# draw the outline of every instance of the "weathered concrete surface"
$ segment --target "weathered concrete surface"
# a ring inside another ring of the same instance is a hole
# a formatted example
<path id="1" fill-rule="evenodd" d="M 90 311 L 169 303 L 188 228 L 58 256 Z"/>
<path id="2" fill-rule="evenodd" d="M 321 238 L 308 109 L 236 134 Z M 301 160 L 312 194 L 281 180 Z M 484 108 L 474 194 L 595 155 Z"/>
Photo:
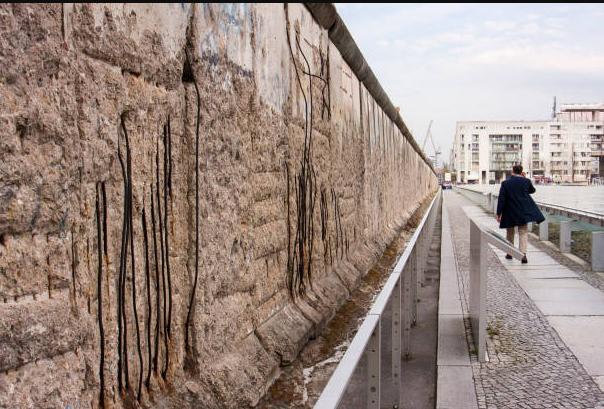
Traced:
<path id="1" fill-rule="evenodd" d="M 346 65 L 326 34 L 302 4 L 197 5 L 179 4 L 0 4 L 0 297 L 0 362 L 0 407 L 100 407 L 161 406 L 245 407 L 255 405 L 279 373 L 279 366 L 294 357 L 304 339 L 317 335 L 420 202 L 436 189 L 436 178 Z M 199 150 L 196 146 L 197 97 L 194 81 L 200 92 Z M 270 341 L 266 328 L 292 328 Z M 289 310 L 297 311 L 305 331 L 299 331 Z M 122 172 L 118 148 L 129 172 Z M 123 386 L 121 391 L 117 374 L 121 366 Z M 199 180 L 196 185 L 196 157 L 199 161 Z M 192 69 L 184 62 L 187 49 Z"/>

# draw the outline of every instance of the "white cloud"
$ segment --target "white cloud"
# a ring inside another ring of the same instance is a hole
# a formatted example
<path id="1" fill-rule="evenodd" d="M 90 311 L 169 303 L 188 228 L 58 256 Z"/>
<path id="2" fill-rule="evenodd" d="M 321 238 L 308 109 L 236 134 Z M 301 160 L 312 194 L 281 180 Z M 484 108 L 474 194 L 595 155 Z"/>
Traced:
<path id="1" fill-rule="evenodd" d="M 519 30 L 520 33 L 526 35 L 538 35 L 542 34 L 547 35 L 554 37 L 561 37 L 566 35 L 565 31 L 554 28 L 543 28 L 539 25 L 533 22 L 523 25 Z"/>
<path id="2" fill-rule="evenodd" d="M 523 26 L 520 30 L 521 33 L 526 34 L 528 35 L 541 33 L 542 31 L 539 25 L 535 23 L 528 23 Z"/>
<path id="3" fill-rule="evenodd" d="M 503 21 L 496 21 L 488 20 L 484 22 L 484 27 L 490 30 L 497 31 L 505 31 L 512 30 L 516 28 L 516 24 L 514 22 L 501 20 Z"/>
<path id="4" fill-rule="evenodd" d="M 389 44 L 388 41 L 384 40 L 381 40 L 377 42 L 378 47 L 385 48 L 387 48 Z"/>
<path id="5" fill-rule="evenodd" d="M 434 36 L 435 41 L 443 43 L 464 43 L 473 41 L 476 38 L 471 34 L 462 34 L 455 32 L 444 32 Z"/>
<path id="6" fill-rule="evenodd" d="M 550 17 L 545 19 L 546 24 L 551 27 L 558 28 L 564 28 L 566 20 L 565 18 L 554 17 Z"/>
<path id="7" fill-rule="evenodd" d="M 598 54 L 576 53 L 571 50 L 555 47 L 545 46 L 529 46 L 523 47 L 513 46 L 490 50 L 481 53 L 472 58 L 473 62 L 486 65 L 497 65 L 516 69 L 537 71 L 543 74 L 549 73 L 562 72 L 571 73 L 575 75 L 596 75 L 601 76 L 604 71 L 604 55 Z"/>

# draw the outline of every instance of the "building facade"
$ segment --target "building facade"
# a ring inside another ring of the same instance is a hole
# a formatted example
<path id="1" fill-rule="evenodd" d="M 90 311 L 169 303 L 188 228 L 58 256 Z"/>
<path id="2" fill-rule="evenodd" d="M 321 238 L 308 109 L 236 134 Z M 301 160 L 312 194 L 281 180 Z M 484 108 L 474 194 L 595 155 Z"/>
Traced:
<path id="1" fill-rule="evenodd" d="M 593 177 L 603 170 L 602 161 L 602 142 L 604 118 L 604 105 L 571 104 L 562 106 L 561 110 L 552 120 L 532 121 L 470 121 L 457 123 L 453 149 L 453 165 L 461 183 L 498 183 L 506 178 L 514 164 L 521 164 L 529 177 L 550 179 L 554 182 L 573 183 L 586 183 Z"/>

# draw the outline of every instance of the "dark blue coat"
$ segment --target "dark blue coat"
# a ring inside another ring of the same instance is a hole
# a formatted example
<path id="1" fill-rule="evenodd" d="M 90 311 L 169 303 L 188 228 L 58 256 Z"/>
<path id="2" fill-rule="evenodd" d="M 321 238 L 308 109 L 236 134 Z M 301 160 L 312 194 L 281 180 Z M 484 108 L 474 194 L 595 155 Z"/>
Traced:
<path id="1" fill-rule="evenodd" d="M 544 216 L 530 196 L 530 195 L 536 191 L 529 179 L 521 176 L 511 176 L 501 183 L 497 207 L 497 215 L 501 215 L 500 228 L 504 228 L 523 225 L 529 222 L 535 222 L 539 223 L 545 220 Z"/>

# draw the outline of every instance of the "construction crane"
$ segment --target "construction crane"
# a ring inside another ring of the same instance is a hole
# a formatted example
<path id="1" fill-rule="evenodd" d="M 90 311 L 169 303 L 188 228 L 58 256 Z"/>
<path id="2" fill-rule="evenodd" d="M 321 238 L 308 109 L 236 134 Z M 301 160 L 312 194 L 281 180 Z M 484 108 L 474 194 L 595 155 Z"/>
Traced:
<path id="1" fill-rule="evenodd" d="M 434 160 L 433 163 L 434 167 L 437 167 L 438 161 L 438 157 L 441 153 L 441 151 L 440 147 L 436 148 L 431 132 L 431 126 L 433 122 L 433 120 L 431 120 L 422 146 L 422 150 L 427 157 L 431 158 L 431 156 L 429 156 L 425 150 L 425 146 L 427 142 L 428 139 L 430 139 L 432 146 L 434 150 L 434 157 L 433 155 Z"/>

